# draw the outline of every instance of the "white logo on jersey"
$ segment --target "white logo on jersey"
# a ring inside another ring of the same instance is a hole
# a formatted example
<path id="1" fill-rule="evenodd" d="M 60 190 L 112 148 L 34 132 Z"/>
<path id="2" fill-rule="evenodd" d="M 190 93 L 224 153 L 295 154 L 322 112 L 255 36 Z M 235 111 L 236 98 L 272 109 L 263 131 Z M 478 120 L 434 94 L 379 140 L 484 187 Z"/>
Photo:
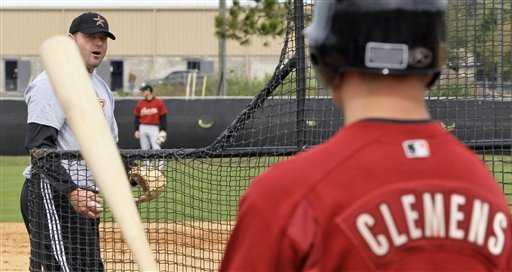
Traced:
<path id="1" fill-rule="evenodd" d="M 143 107 L 141 110 L 140 115 L 142 116 L 158 114 L 158 109 L 156 108 L 149 108 Z"/>
<path id="2" fill-rule="evenodd" d="M 390 206 L 386 203 L 380 203 L 379 208 L 380 216 L 375 216 L 367 212 L 361 213 L 356 217 L 355 223 L 357 230 L 372 252 L 379 257 L 388 254 L 391 245 L 397 247 L 417 239 L 442 239 L 463 240 L 480 247 L 484 247 L 491 254 L 497 256 L 501 255 L 505 247 L 506 237 L 505 233 L 508 226 L 507 216 L 501 210 L 491 213 L 490 204 L 477 198 L 468 204 L 466 196 L 455 193 L 445 196 L 440 193 L 431 193 L 425 192 L 419 199 L 413 194 L 405 194 L 400 197 L 401 210 L 402 214 L 398 216 L 391 211 Z M 384 223 L 386 232 L 381 233 L 375 233 L 375 229 L 383 229 L 375 226 Z M 382 218 L 384 222 L 377 221 L 378 218 Z M 467 207 L 466 212 L 461 208 Z M 468 224 L 462 224 L 465 220 Z"/>
<path id="3" fill-rule="evenodd" d="M 402 143 L 402 146 L 404 150 L 405 156 L 408 158 L 426 158 L 430 156 L 430 150 L 429 145 L 427 141 L 423 139 L 413 139 L 411 140 L 407 140 Z"/>

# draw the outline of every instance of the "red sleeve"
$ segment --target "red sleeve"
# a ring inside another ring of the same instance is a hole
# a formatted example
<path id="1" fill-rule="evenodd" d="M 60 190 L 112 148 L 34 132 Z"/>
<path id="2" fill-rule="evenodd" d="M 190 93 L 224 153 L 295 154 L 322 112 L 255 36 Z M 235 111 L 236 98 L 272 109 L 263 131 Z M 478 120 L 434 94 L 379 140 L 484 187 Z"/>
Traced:
<path id="1" fill-rule="evenodd" d="M 248 194 L 240 201 L 239 211 L 235 227 L 232 232 L 226 248 L 221 266 L 220 271 L 257 271 L 256 266 L 261 267 L 268 267 L 272 254 L 269 254 L 274 247 L 272 239 L 265 231 L 271 227 L 266 221 L 264 216 L 259 209 L 257 201 L 250 200 Z"/>
<path id="2" fill-rule="evenodd" d="M 280 266 L 282 271 L 286 270 L 301 271 L 306 270 L 304 266 L 315 260 L 310 260 L 310 253 L 314 244 L 315 239 L 318 234 L 318 225 L 315 219 L 313 210 L 306 201 L 301 201 L 295 210 L 286 228 L 286 233 L 283 237 L 283 240 L 281 244 L 281 251 L 282 253 Z"/>
<path id="3" fill-rule="evenodd" d="M 231 235 L 225 251 L 220 271 L 291 271 L 300 270 L 301 260 L 303 256 L 303 246 L 308 247 L 308 242 L 302 243 L 295 240 L 295 229 L 289 230 L 287 226 L 288 217 L 280 212 L 267 207 L 263 201 L 265 201 L 265 197 L 246 194 L 240 203 L 240 208 L 236 225 Z M 293 233 L 286 233 L 289 231 Z"/>
<path id="4" fill-rule="evenodd" d="M 142 104 L 141 101 L 139 101 L 134 109 L 133 114 L 138 117 L 140 116 L 141 104 Z"/>
<path id="5" fill-rule="evenodd" d="M 158 101 L 160 102 L 159 105 L 160 103 L 159 108 L 159 113 L 160 117 L 162 115 L 168 114 L 166 113 L 168 112 L 164 102 L 161 100 Z"/>

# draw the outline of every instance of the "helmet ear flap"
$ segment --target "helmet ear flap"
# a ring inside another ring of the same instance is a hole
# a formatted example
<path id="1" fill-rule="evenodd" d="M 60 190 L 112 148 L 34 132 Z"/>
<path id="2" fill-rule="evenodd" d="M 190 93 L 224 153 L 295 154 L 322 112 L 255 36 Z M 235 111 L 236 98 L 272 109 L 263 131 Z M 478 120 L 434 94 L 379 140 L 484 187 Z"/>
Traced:
<path id="1" fill-rule="evenodd" d="M 427 88 L 429 89 L 432 88 L 439 79 L 441 75 L 441 72 L 435 72 L 431 79 L 430 80 L 427 84 Z"/>
<path id="2" fill-rule="evenodd" d="M 313 53 L 314 54 L 310 54 L 311 62 L 313 64 L 314 70 L 317 75 L 317 79 L 319 80 L 320 85 L 327 89 L 333 87 L 336 82 L 342 77 L 342 71 L 333 67 L 330 65 L 323 63 L 321 63 L 318 57 Z"/>
<path id="3" fill-rule="evenodd" d="M 312 52 L 311 54 L 310 52 L 310 59 L 312 64 L 316 66 L 319 65 L 319 61 L 317 56 L 316 54 Z"/>

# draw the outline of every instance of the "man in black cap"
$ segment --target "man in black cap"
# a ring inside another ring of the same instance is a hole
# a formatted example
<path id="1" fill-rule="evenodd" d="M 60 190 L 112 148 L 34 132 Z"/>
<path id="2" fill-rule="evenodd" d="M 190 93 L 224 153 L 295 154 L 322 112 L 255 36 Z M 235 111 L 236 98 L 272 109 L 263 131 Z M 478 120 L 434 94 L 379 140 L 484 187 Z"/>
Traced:
<path id="1" fill-rule="evenodd" d="M 107 43 L 107 38 L 116 39 L 114 35 L 109 30 L 109 26 L 107 20 L 101 15 L 96 13 L 88 12 L 89 13 L 84 13 L 77 17 L 73 20 L 69 29 L 70 36 L 73 38 L 79 47 L 82 56 L 87 68 L 90 74 L 100 64 L 104 57 L 108 48 Z"/>
<path id="2" fill-rule="evenodd" d="M 76 157 L 70 157 L 63 160 L 59 158 L 51 161 L 45 160 L 44 165 L 39 165 L 35 172 L 30 165 L 24 172 L 25 180 L 21 196 L 21 210 L 31 241 L 30 271 L 105 271 L 101 258 L 98 226 L 102 207 L 102 200 L 94 180 L 84 161 Z M 25 144 L 28 151 L 42 148 L 62 150 L 80 150 L 64 114 L 53 91 L 46 72 L 42 72 L 31 83 L 25 91 L 28 114 L 27 121 L 28 125 Z M 110 31 L 107 20 L 99 14 L 88 12 L 80 15 L 73 20 L 69 29 L 69 35 L 77 44 L 87 70 L 90 74 L 92 85 L 112 133 L 117 141 L 118 129 L 114 115 L 114 99 L 109 87 L 94 70 L 100 65 L 107 51 L 107 38 L 116 39 Z"/>

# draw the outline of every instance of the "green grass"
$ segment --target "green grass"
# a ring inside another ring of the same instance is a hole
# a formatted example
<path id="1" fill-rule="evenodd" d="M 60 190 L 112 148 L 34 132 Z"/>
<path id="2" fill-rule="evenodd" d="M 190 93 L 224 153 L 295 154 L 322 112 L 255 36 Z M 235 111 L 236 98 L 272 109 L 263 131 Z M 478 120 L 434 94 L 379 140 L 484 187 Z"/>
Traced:
<path id="1" fill-rule="evenodd" d="M 24 169 L 29 163 L 29 158 L 26 156 L 0 156 L 0 222 L 21 222 L 22 220 L 20 209 L 20 202 L 19 200 L 20 194 L 24 180 L 22 173 Z"/>
<path id="2" fill-rule="evenodd" d="M 263 158 L 239 158 L 205 159 L 170 161 L 167 165 L 167 181 L 166 191 L 157 199 L 139 206 L 142 218 L 146 221 L 219 221 L 232 220 L 236 215 L 240 195 L 244 192 L 251 178 L 257 175 L 266 168 L 265 166 L 273 164 L 281 158 L 261 157 Z M 21 222 L 22 218 L 19 209 L 19 198 L 24 178 L 21 174 L 28 163 L 28 157 L 0 156 L 0 222 Z M 506 194 L 510 204 L 512 205 L 512 156 L 480 155 L 493 173 Z M 111 215 L 107 211 L 104 221 L 111 221 Z M 138 194 L 136 189 L 134 195 Z"/>
<path id="3" fill-rule="evenodd" d="M 233 219 L 236 213 L 240 196 L 245 190 L 251 178 L 258 175 L 269 165 L 276 162 L 280 158 L 263 157 L 261 158 L 236 158 L 181 160 L 168 162 L 166 171 L 168 180 L 165 192 L 158 198 L 150 202 L 141 204 L 139 208 L 143 219 L 151 221 L 163 220 L 168 221 L 223 221 Z M 21 173 L 28 164 L 29 157 L 0 156 L 0 222 L 22 222 L 19 198 L 24 179 Z M 108 222 L 112 220 L 111 214 L 106 211 L 104 220 Z M 139 193 L 135 188 L 134 197 Z"/>
<path id="4" fill-rule="evenodd" d="M 211 159 L 191 159 L 167 162 L 167 182 L 166 191 L 155 200 L 140 205 L 141 216 L 143 220 L 172 222 L 191 221 L 220 221 L 233 220 L 236 214 L 240 197 L 247 187 L 251 179 L 266 169 L 268 165 L 275 163 L 280 158 L 261 157 L 263 158 L 233 158 Z M 111 220 L 108 214 L 106 220 Z"/>
<path id="5" fill-rule="evenodd" d="M 510 207 L 512 204 L 512 156 L 496 155 L 481 155 L 480 157 L 482 158 L 490 170 L 494 175 L 495 178 L 505 193 Z"/>

